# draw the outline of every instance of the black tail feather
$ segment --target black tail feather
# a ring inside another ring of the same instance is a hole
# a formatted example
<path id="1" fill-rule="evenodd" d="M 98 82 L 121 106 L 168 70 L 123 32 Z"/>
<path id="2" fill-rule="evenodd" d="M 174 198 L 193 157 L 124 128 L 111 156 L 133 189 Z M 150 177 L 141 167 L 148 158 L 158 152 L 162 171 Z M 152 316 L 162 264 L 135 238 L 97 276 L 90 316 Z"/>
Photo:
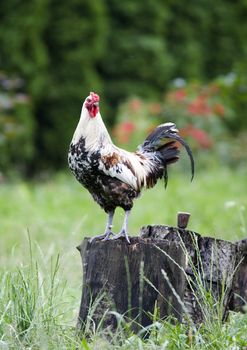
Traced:
<path id="1" fill-rule="evenodd" d="M 144 142 L 139 148 L 141 151 L 148 152 L 162 151 L 163 149 L 168 158 L 174 153 L 174 162 L 178 157 L 179 150 L 177 148 L 177 155 L 174 149 L 177 147 L 171 147 L 174 143 L 173 141 L 175 140 L 179 142 L 185 149 L 190 159 L 191 167 L 191 181 L 193 180 L 195 171 L 195 167 L 193 155 L 191 150 L 189 146 L 182 137 L 178 135 L 178 131 L 174 123 L 166 123 L 159 126 L 146 138 Z M 165 185 L 167 185 L 168 177 L 166 166 L 165 165 L 164 174 Z M 174 140 L 166 143 L 167 138 L 168 139 Z M 172 158 L 171 160 L 172 163 Z"/>
<path id="2" fill-rule="evenodd" d="M 190 159 L 191 165 L 191 172 L 192 176 L 191 177 L 191 181 L 193 180 L 195 171 L 195 165 L 193 155 L 191 150 L 189 146 L 184 140 L 185 139 L 181 138 L 177 133 L 176 135 L 172 134 L 173 135 L 166 135 L 166 138 L 174 139 L 183 145 Z"/>
<path id="3" fill-rule="evenodd" d="M 165 188 L 167 188 L 168 182 L 168 174 L 167 167 L 165 164 L 163 175 L 164 180 L 164 184 Z"/>

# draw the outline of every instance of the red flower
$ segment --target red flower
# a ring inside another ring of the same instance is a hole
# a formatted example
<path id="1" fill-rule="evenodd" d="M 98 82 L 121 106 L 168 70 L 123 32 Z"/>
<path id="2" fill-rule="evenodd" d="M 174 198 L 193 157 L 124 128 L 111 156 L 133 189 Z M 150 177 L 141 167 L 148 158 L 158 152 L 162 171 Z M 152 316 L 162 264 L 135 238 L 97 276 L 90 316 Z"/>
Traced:
<path id="1" fill-rule="evenodd" d="M 116 126 L 113 131 L 113 135 L 116 137 L 119 142 L 125 144 L 129 142 L 131 135 L 134 131 L 136 128 L 133 122 L 127 121 L 125 121 L 117 125 Z"/>
<path id="2" fill-rule="evenodd" d="M 200 147 L 208 149 L 212 147 L 213 146 L 213 142 L 209 135 L 203 130 L 195 127 L 191 125 L 188 125 L 188 126 L 180 130 L 180 135 L 183 137 L 189 136 L 193 138 L 198 144 Z"/>
<path id="3" fill-rule="evenodd" d="M 184 100 L 186 96 L 186 91 L 183 89 L 179 89 L 174 91 L 173 91 L 169 93 L 166 95 L 168 100 L 172 101 L 173 102 L 180 102 L 184 101 Z"/>
<path id="4" fill-rule="evenodd" d="M 189 104 L 188 105 L 188 112 L 193 115 L 208 115 L 212 112 L 210 107 L 208 104 L 206 97 L 202 95 L 196 97 L 196 99 Z"/>
<path id="5" fill-rule="evenodd" d="M 138 112 L 142 105 L 142 104 L 141 100 L 137 99 L 132 99 L 129 103 L 129 107 L 132 112 Z"/>
<path id="6" fill-rule="evenodd" d="M 223 117 L 225 114 L 225 109 L 223 105 L 219 103 L 216 103 L 214 106 L 214 112 L 221 117 Z"/>
<path id="7" fill-rule="evenodd" d="M 183 89 L 179 89 L 174 92 L 174 96 L 177 101 L 181 101 L 185 99 L 186 95 L 186 91 Z"/>
<path id="8" fill-rule="evenodd" d="M 119 125 L 123 132 L 132 133 L 135 129 L 136 128 L 133 122 L 129 121 L 124 121 L 126 122 L 123 122 Z"/>
<path id="9" fill-rule="evenodd" d="M 150 113 L 155 114 L 160 114 L 162 109 L 160 104 L 158 103 L 150 103 L 149 105 L 149 109 Z"/>

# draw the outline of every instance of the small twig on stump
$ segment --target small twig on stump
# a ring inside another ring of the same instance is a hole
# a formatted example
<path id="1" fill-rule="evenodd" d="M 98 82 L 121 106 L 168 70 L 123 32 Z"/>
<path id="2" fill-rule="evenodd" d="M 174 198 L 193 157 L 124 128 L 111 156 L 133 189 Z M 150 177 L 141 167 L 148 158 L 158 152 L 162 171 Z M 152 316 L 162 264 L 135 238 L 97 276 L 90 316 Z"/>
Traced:
<path id="1" fill-rule="evenodd" d="M 177 224 L 178 228 L 185 229 L 188 225 L 188 224 L 191 214 L 186 212 L 178 212 L 177 217 Z"/>

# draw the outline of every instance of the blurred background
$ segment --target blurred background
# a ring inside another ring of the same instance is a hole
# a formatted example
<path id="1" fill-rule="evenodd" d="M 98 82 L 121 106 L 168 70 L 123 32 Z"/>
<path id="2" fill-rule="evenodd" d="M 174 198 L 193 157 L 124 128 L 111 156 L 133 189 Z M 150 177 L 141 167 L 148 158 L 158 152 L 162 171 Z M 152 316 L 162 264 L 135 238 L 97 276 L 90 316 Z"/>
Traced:
<path id="1" fill-rule="evenodd" d="M 247 133 L 247 2 L 243 0 L 232 1 L 222 0 L 217 1 L 209 0 L 182 2 L 178 0 L 145 0 L 141 2 L 137 0 L 99 0 L 95 1 L 75 0 L 64 2 L 56 0 L 9 0 L 0 2 L 0 170 L 3 177 L 13 173 L 28 176 L 39 175 L 43 171 L 60 169 L 66 167 L 68 146 L 79 117 L 81 106 L 89 91 L 94 91 L 101 95 L 101 109 L 103 118 L 114 136 L 114 140 L 126 148 L 134 148 L 156 124 L 166 121 L 175 121 L 184 136 L 192 146 L 195 152 L 200 152 L 200 158 L 215 158 L 231 166 L 246 163 Z"/>
<path id="2" fill-rule="evenodd" d="M 101 95 L 101 114 L 115 142 L 123 148 L 134 150 L 157 124 L 174 121 L 193 151 L 196 167 L 195 179 L 191 184 L 189 159 L 183 154 L 177 165 L 169 167 L 169 181 L 166 192 L 162 180 L 135 202 L 130 220 L 130 235 L 138 235 L 141 226 L 156 224 L 177 225 L 177 211 L 192 213 L 188 228 L 204 235 L 235 241 L 247 237 L 247 194 L 246 190 L 247 160 L 247 0 L 94 0 L 1 0 L 0 5 L 0 269 L 0 348 L 10 349 L 31 348 L 49 349 L 80 348 L 70 344 L 75 335 L 74 327 L 76 323 L 81 291 L 81 262 L 76 247 L 84 237 L 103 233 L 106 217 L 104 212 L 69 172 L 67 161 L 68 147 L 79 119 L 82 103 L 91 90 Z M 209 343 L 222 348 L 222 332 L 216 331 L 213 339 L 210 325 L 209 340 L 198 337 L 201 346 Z M 123 219 L 123 211 L 118 207 L 114 222 L 114 232 L 119 232 Z M 240 335 L 228 327 L 235 349 Z M 174 339 L 182 339 L 188 346 L 187 334 L 179 336 L 175 327 Z M 97 349 L 108 349 L 103 342 Z M 236 323 L 238 333 L 241 328 L 240 323 Z"/>

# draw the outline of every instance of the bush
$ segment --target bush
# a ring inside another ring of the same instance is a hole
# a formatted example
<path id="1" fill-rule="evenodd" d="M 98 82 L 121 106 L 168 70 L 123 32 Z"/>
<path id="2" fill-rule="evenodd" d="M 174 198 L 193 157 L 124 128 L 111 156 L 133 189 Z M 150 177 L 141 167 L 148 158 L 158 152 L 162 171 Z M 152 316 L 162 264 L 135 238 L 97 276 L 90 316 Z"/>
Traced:
<path id="1" fill-rule="evenodd" d="M 82 101 L 89 91 L 95 91 L 107 99 L 102 111 L 107 124 L 113 125 L 115 121 L 115 110 L 121 102 L 130 96 L 136 95 L 148 99 L 161 99 L 163 91 L 167 89 L 170 80 L 180 75 L 186 79 L 198 79 L 206 81 L 229 71 L 241 71 L 241 83 L 236 83 L 236 89 L 228 93 L 240 115 L 247 104 L 242 101 L 242 86 L 246 84 L 246 59 L 246 6 L 243 0 L 228 2 L 221 0 L 216 3 L 211 0 L 199 2 L 191 1 L 185 4 L 178 0 L 171 1 L 129 0 L 122 2 L 115 0 L 100 0 L 96 1 L 74 0 L 63 2 L 56 0 L 47 0 L 25 1 L 9 0 L 0 2 L 0 68 L 9 74 L 23 77 L 26 81 L 28 94 L 32 97 L 33 111 L 37 125 L 35 136 L 36 153 L 32 163 L 37 164 L 36 171 L 48 166 L 57 167 L 66 164 L 68 145 L 79 116 Z M 234 129 L 241 122 L 239 117 L 238 122 L 229 124 Z"/>
<path id="2" fill-rule="evenodd" d="M 135 97 L 128 100 L 120 106 L 116 125 L 112 131 L 117 143 L 125 147 L 135 149 L 138 144 L 142 143 L 149 132 L 159 124 L 170 121 L 176 123 L 180 131 L 180 135 L 187 140 L 194 153 L 199 153 L 200 157 L 207 153 L 214 154 L 221 158 L 226 163 L 239 162 L 244 157 L 239 150 L 238 142 L 233 138 L 230 126 L 236 118 L 236 114 L 231 105 L 226 97 L 225 92 L 217 81 L 207 84 L 202 84 L 198 82 L 187 83 L 181 79 L 176 79 L 169 90 L 163 95 L 163 99 L 158 102 L 151 101 L 147 102 Z M 246 138 L 243 134 L 241 137 L 242 143 Z"/>
<path id="3" fill-rule="evenodd" d="M 21 3 L 15 0 L 11 0 L 7 3 L 0 3 L 1 20 L 0 25 L 0 68 L 3 67 L 6 72 L 16 73 L 26 80 L 28 93 L 32 98 L 37 127 L 35 138 L 37 152 L 33 160 L 38 172 L 50 166 L 54 167 L 64 165 L 67 161 L 68 146 L 80 114 L 80 110 L 84 97 L 92 90 L 102 91 L 102 81 L 97 70 L 97 65 L 105 52 L 105 38 L 107 30 L 107 19 L 103 0 L 89 2 L 84 0 L 72 0 L 68 2 L 63 2 L 56 0 L 46 1 L 40 0 Z"/>
<path id="4" fill-rule="evenodd" d="M 29 96 L 23 92 L 24 81 L 19 78 L 10 78 L 1 72 L 0 77 L 0 168 L 3 173 L 14 171 L 21 171 L 22 173 L 26 171 L 34 155 L 34 131 L 35 127 L 32 106 Z"/>
<path id="5" fill-rule="evenodd" d="M 231 108 L 233 112 L 232 117 L 227 120 L 227 125 L 230 132 L 235 135 L 240 132 L 247 131 L 247 78 L 246 73 L 239 73 L 237 74 L 232 72 L 224 76 L 219 77 L 216 81 L 220 89 L 222 97 Z"/>

